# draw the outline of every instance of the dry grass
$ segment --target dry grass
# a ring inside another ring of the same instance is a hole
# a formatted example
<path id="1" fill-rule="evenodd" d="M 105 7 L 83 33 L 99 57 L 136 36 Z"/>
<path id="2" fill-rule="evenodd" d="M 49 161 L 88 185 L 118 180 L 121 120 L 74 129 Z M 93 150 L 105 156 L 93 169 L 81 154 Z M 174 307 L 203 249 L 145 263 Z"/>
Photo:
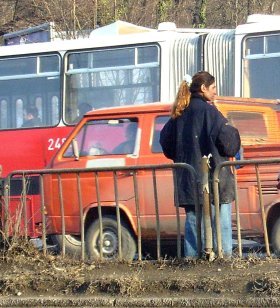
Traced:
<path id="1" fill-rule="evenodd" d="M 157 261 L 145 261 L 128 263 L 124 262 L 101 262 L 87 263 L 68 258 L 49 254 L 45 256 L 30 243 L 18 240 L 1 252 L 0 296 L 65 296 L 78 295 L 95 296 L 102 295 L 128 298 L 140 296 L 195 296 L 204 294 L 211 297 L 220 296 L 243 297 L 257 295 L 278 297 L 280 293 L 280 282 L 277 274 L 280 270 L 280 263 L 279 259 L 263 258 L 250 254 L 246 259 L 235 258 L 228 260 L 218 259 L 212 262 L 206 260 L 172 259 L 164 259 Z"/>
<path id="2" fill-rule="evenodd" d="M 248 291 L 254 294 L 261 296 L 267 295 L 270 296 L 280 296 L 280 285 L 279 272 L 274 271 L 272 272 L 266 273 L 262 276 L 255 279 L 252 282 L 248 283 Z"/>

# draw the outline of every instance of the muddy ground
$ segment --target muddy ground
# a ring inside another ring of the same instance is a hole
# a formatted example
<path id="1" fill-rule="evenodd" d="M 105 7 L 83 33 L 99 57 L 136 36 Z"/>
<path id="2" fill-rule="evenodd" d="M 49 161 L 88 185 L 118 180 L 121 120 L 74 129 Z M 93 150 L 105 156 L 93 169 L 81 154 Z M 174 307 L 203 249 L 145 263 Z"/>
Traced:
<path id="1" fill-rule="evenodd" d="M 14 244 L 2 252 L 1 258 L 0 291 L 0 306 L 11 307 L 20 306 L 25 307 L 52 306 L 67 307 L 71 306 L 120 307 L 176 307 L 189 306 L 204 307 L 233 306 L 260 307 L 275 307 L 280 306 L 280 260 L 276 258 L 260 258 L 254 252 L 243 259 L 235 257 L 231 260 L 215 260 L 211 262 L 204 260 L 178 260 L 174 258 L 166 258 L 160 261 L 145 261 L 128 263 L 122 262 L 115 263 L 109 262 L 83 263 L 79 261 L 50 254 L 46 256 L 31 244 Z"/>

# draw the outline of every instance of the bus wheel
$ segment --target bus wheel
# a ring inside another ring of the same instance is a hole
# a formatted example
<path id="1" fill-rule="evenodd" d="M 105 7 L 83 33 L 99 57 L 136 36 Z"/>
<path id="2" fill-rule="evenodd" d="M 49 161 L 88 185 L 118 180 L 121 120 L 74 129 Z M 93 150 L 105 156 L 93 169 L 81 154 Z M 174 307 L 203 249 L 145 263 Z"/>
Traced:
<path id="1" fill-rule="evenodd" d="M 280 216 L 275 222 L 272 229 L 271 236 L 271 242 L 274 253 L 279 256 L 280 254 Z"/>
<path id="2" fill-rule="evenodd" d="M 81 254 L 81 241 L 80 236 L 74 235 L 65 235 L 65 241 L 64 239 L 65 247 L 65 253 L 68 255 L 74 256 L 78 256 L 78 258 Z M 51 241 L 52 241 L 54 245 L 56 245 L 59 252 L 63 251 L 62 250 L 62 235 L 51 235 Z"/>
<path id="3" fill-rule="evenodd" d="M 118 235 L 117 222 L 115 217 L 110 215 L 102 217 L 103 233 L 103 248 L 102 250 L 104 259 L 109 260 L 118 258 L 119 254 L 118 249 Z M 100 259 L 100 237 L 99 218 L 90 225 L 86 233 L 86 242 L 85 240 L 86 249 L 89 259 L 93 260 Z M 136 251 L 136 243 L 132 234 L 129 228 L 125 223 L 121 223 L 121 234 L 122 256 L 123 260 L 131 261 L 135 257 Z"/>

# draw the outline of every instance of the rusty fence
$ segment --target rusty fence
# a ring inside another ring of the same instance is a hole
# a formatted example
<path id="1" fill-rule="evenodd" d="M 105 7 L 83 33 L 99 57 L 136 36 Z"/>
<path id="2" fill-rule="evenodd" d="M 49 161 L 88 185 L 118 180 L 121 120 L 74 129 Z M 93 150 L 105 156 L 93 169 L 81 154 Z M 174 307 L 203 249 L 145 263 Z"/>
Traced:
<path id="1" fill-rule="evenodd" d="M 232 167 L 234 176 L 235 204 L 238 247 L 238 253 L 239 257 L 242 257 L 242 238 L 241 234 L 242 228 L 240 220 L 240 207 L 237 176 L 236 166 L 240 167 L 251 166 L 255 169 L 255 177 L 254 181 L 257 187 L 258 193 L 255 197 L 258 197 L 259 207 L 262 223 L 262 230 L 266 254 L 269 258 L 271 255 L 268 230 L 268 219 L 269 211 L 271 211 L 272 215 L 278 215 L 278 217 L 274 217 L 273 221 L 275 222 L 275 219 L 280 218 L 280 198 L 279 194 L 274 196 L 276 198 L 269 204 L 265 204 L 264 201 L 263 194 L 262 175 L 260 171 L 260 167 L 267 167 L 272 168 L 274 165 L 277 169 L 276 173 L 270 172 L 270 181 L 273 182 L 276 190 L 277 178 L 277 174 L 280 170 L 280 158 L 276 159 L 262 159 L 246 160 L 228 161 L 222 163 L 215 168 L 213 176 L 213 195 L 216 215 L 215 216 L 215 220 L 217 236 L 217 253 L 218 257 L 223 257 L 222 244 L 222 237 L 220 224 L 219 193 L 219 177 L 222 169 L 228 166 Z M 271 176 L 275 176 L 275 178 L 271 180 Z M 271 230 L 273 226 L 269 226 Z M 280 237 L 280 233 L 276 236 Z M 279 254 L 280 250 L 276 253 Z M 267 174 L 267 171 L 263 173 Z M 250 181 L 252 181 L 251 177 Z"/>
<path id="2" fill-rule="evenodd" d="M 50 213 L 50 202 L 56 202 L 59 209 L 59 234 L 61 234 L 60 253 L 64 256 L 67 252 L 65 235 L 68 235 L 69 223 L 66 219 L 69 215 L 69 208 L 64 206 L 67 202 L 67 190 L 65 189 L 66 175 L 72 175 L 75 183 L 77 199 L 75 220 L 70 221 L 80 226 L 78 237 L 80 242 L 79 255 L 82 261 L 88 258 L 85 239 L 88 228 L 89 219 L 97 219 L 99 224 L 98 258 L 107 260 L 107 255 L 104 256 L 104 246 L 107 242 L 103 240 L 103 212 L 108 210 L 108 201 L 116 219 L 116 249 L 117 253 L 114 257 L 121 259 L 127 259 L 123 254 L 123 246 L 122 227 L 124 220 L 127 225 L 134 219 L 134 226 L 129 226 L 133 236 L 137 252 L 136 259 L 142 260 L 143 238 L 147 244 L 145 236 L 147 232 L 143 218 L 143 211 L 141 204 L 149 199 L 149 206 L 154 216 L 153 239 L 156 243 L 156 259 L 162 259 L 162 249 L 164 233 L 169 230 L 163 228 L 164 220 L 173 219 L 173 226 L 176 231 L 171 237 L 177 248 L 176 254 L 177 258 L 182 258 L 182 241 L 184 234 L 184 225 L 185 213 L 179 209 L 176 175 L 178 171 L 189 172 L 193 180 L 193 189 L 196 202 L 195 206 L 197 215 L 197 240 L 199 255 L 202 255 L 202 246 L 208 256 L 214 251 L 212 240 L 212 230 L 210 220 L 211 211 L 210 206 L 208 174 L 209 173 L 207 160 L 202 160 L 203 176 L 200 183 L 194 169 L 189 165 L 181 163 L 173 164 L 98 168 L 74 169 L 51 169 L 18 171 L 12 172 L 4 181 L 4 195 L 2 199 L 2 220 L 5 237 L 9 239 L 14 232 L 10 229 L 20 225 L 22 230 L 18 233 L 26 239 L 30 238 L 29 225 L 33 222 L 27 204 L 29 202 L 28 187 L 30 179 L 34 176 L 38 177 L 40 190 L 38 206 L 43 254 L 48 252 L 47 240 L 50 235 L 49 229 L 53 222 Z M 225 162 L 216 167 L 213 176 L 213 195 L 216 214 L 215 219 L 217 234 L 217 257 L 223 257 L 220 225 L 219 204 L 219 181 L 220 171 L 227 166 L 235 167 L 236 165 L 243 166 L 250 165 L 255 168 L 255 179 L 259 194 L 260 213 L 262 217 L 264 241 L 267 255 L 271 255 L 270 250 L 269 237 L 267 229 L 266 209 L 263 201 L 262 186 L 262 176 L 258 166 L 280 164 L 280 159 L 236 161 Z M 17 209 L 17 221 L 10 218 L 10 205 L 11 201 L 10 190 L 13 177 L 22 181 L 22 192 L 20 198 L 20 205 Z M 133 190 L 133 196 L 130 200 L 130 210 L 132 203 L 134 214 L 130 218 L 126 217 L 127 213 L 123 208 L 123 202 L 120 197 L 121 191 L 120 180 L 128 176 L 131 180 L 130 184 Z M 236 169 L 233 167 L 235 186 L 235 203 L 237 227 L 238 251 L 239 256 L 242 257 L 242 243 L 237 182 Z M 83 186 L 85 174 L 91 178 L 86 182 L 93 187 L 94 195 L 90 204 L 84 204 Z M 164 190 L 169 190 L 172 195 L 169 200 L 173 200 L 167 206 L 174 209 L 173 217 L 163 217 L 162 210 L 166 201 L 161 195 Z M 111 192 L 112 200 L 104 200 L 103 196 L 104 184 L 102 177 L 105 173 L 110 180 L 110 186 L 105 188 Z M 145 176 L 147 181 L 147 174 L 149 179 L 149 194 L 143 199 L 143 192 L 148 191 L 146 186 L 144 190 L 138 189 L 142 182 L 141 177 Z M 57 196 L 46 195 L 46 186 L 56 187 Z M 201 240 L 201 220 L 203 216 L 205 234 L 203 246 Z M 203 203 L 202 212 L 199 202 L 199 196 L 202 196 Z M 93 208 L 96 215 L 88 215 Z M 170 191 L 169 186 L 174 186 Z M 165 225 L 170 226 L 168 221 Z M 150 224 L 148 229 L 152 229 Z"/>
<path id="3" fill-rule="evenodd" d="M 143 197 L 139 191 L 139 179 L 144 176 L 146 182 L 148 177 L 150 190 L 148 196 L 145 196 L 145 201 L 149 201 L 149 208 L 153 208 L 154 218 L 154 226 L 155 234 L 153 239 L 156 243 L 156 259 L 162 258 L 161 254 L 162 238 L 162 231 L 166 234 L 168 230 L 161 230 L 162 226 L 161 218 L 161 211 L 164 201 L 159 194 L 159 190 L 166 190 L 170 191 L 169 198 L 170 204 L 167 205 L 172 210 L 173 228 L 177 230 L 171 239 L 177 245 L 177 257 L 181 258 L 182 240 L 183 233 L 181 220 L 185 215 L 180 214 L 180 210 L 178 204 L 176 173 L 178 170 L 189 172 L 192 178 L 193 188 L 196 202 L 195 207 L 199 208 L 198 202 L 199 184 L 195 170 L 189 165 L 181 163 L 173 164 L 117 167 L 72 169 L 52 169 L 36 170 L 14 171 L 6 178 L 4 185 L 4 201 L 3 203 L 5 215 L 4 224 L 5 237 L 7 238 L 11 235 L 10 203 L 11 199 L 9 191 L 13 178 L 20 178 L 22 182 L 22 193 L 20 197 L 20 208 L 17 212 L 20 216 L 20 223 L 22 227 L 21 235 L 25 238 L 29 237 L 29 230 L 28 226 L 31 222 L 31 217 L 28 217 L 27 205 L 29 196 L 27 190 L 29 179 L 35 176 L 39 178 L 40 194 L 40 205 L 38 208 L 41 216 L 42 244 L 42 249 L 45 255 L 47 252 L 47 238 L 49 235 L 49 227 L 52 223 L 52 218 L 50 217 L 50 202 L 54 202 L 55 199 L 59 208 L 60 224 L 60 228 L 59 232 L 62 236 L 60 249 L 63 256 L 67 253 L 65 242 L 65 236 L 69 229 L 65 219 L 69 214 L 69 208 L 65 207 L 68 192 L 63 184 L 67 183 L 65 175 L 73 175 L 75 179 L 78 204 L 75 205 L 79 214 L 74 223 L 80 225 L 80 258 L 85 261 L 86 255 L 85 235 L 87 231 L 87 218 L 90 208 L 96 208 L 100 234 L 98 238 L 103 238 L 103 217 L 104 203 L 109 203 L 114 204 L 113 213 L 115 214 L 117 225 L 116 233 L 118 238 L 117 245 L 118 258 L 123 259 L 122 233 L 122 221 L 130 221 L 121 210 L 120 202 L 120 179 L 127 177 L 131 178 L 131 185 L 133 188 L 133 204 L 135 215 L 135 240 L 137 248 L 137 259 L 142 260 L 142 242 L 143 238 L 142 234 L 143 230 L 147 233 L 142 226 L 146 224 L 143 222 L 141 204 Z M 93 191 L 92 202 L 86 206 L 83 201 L 82 184 L 84 175 L 88 175 L 87 184 L 94 187 Z M 50 198 L 46 193 L 46 186 L 56 186 L 57 196 Z M 102 192 L 105 188 L 113 193 L 113 200 L 104 200 L 102 197 Z M 103 252 L 104 241 L 99 241 L 99 247 L 100 259 L 104 259 Z M 110 188 L 102 182 L 102 176 L 106 175 L 110 180 Z M 165 174 L 159 188 L 159 180 L 162 172 Z M 200 228 L 198 228 L 199 239 L 200 237 Z M 200 239 L 197 246 L 201 247 Z M 169 188 L 173 185 L 173 189 Z"/>

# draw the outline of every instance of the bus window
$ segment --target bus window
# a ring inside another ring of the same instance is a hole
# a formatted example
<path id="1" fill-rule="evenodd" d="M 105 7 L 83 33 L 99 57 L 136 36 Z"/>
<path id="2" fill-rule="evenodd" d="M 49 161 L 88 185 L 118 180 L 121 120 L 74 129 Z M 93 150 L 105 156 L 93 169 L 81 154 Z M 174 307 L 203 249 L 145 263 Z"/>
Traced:
<path id="1" fill-rule="evenodd" d="M 42 103 L 42 98 L 40 97 L 36 97 L 35 101 L 35 105 L 38 110 L 38 115 L 42 122 L 43 123 L 44 123 L 43 120 Z"/>
<path id="2" fill-rule="evenodd" d="M 8 128 L 8 109 L 7 111 L 8 107 L 7 100 L 3 99 L 0 102 L 0 110 L 1 128 Z"/>
<path id="3" fill-rule="evenodd" d="M 0 90 L 1 96 L 7 98 L 8 106 L 8 116 L 6 126 L 1 124 L 2 129 L 8 128 L 9 129 L 21 128 L 23 123 L 23 114 L 24 108 L 35 106 L 38 110 L 40 119 L 42 120 L 40 127 L 45 126 L 53 126 L 59 124 L 59 106 L 61 89 L 60 70 L 60 57 L 56 54 L 43 54 L 39 55 L 20 56 L 9 58 L 0 58 L 0 75 L 1 79 L 0 86 Z M 56 97 L 56 101 L 51 101 L 51 97 Z"/>
<path id="4" fill-rule="evenodd" d="M 65 121 L 70 124 L 74 124 L 75 123 L 75 119 L 76 119 L 78 115 L 78 112 L 74 107 L 70 108 L 72 107 L 67 107 L 65 111 Z"/>
<path id="5" fill-rule="evenodd" d="M 59 98 L 57 96 L 53 96 L 51 99 L 51 116 L 52 114 L 51 121 L 51 125 L 57 125 L 59 122 Z"/>
<path id="6" fill-rule="evenodd" d="M 95 109 L 121 105 L 140 104 L 159 101 L 160 97 L 159 92 L 160 76 L 159 47 L 155 45 L 140 46 L 107 49 L 73 52 L 67 53 L 66 90 L 65 119 L 67 123 L 71 123 L 71 116 L 67 116 L 67 112 L 69 114 L 77 109 L 77 107 L 81 102 L 90 104 Z"/>
<path id="7" fill-rule="evenodd" d="M 23 110 L 23 123 L 21 127 L 24 128 L 29 127 L 27 128 L 34 127 L 40 127 L 44 126 L 42 124 L 41 118 L 39 117 L 39 113 L 38 108 L 34 105 L 30 105 L 32 106 L 25 106 Z"/>
<path id="8" fill-rule="evenodd" d="M 262 97 L 274 99 L 280 98 L 280 90 L 278 85 L 280 77 L 280 71 L 274 68 L 280 66 L 280 34 L 277 35 L 266 35 L 247 37 L 244 41 L 243 71 L 243 91 L 242 96 L 247 97 Z M 273 76 L 271 75 L 273 71 Z"/>
<path id="9" fill-rule="evenodd" d="M 23 100 L 21 99 L 17 99 L 16 104 L 16 127 L 18 128 L 22 126 L 23 122 Z M 14 128 L 13 126 L 12 128 Z"/>
<path id="10" fill-rule="evenodd" d="M 45 56 L 40 56 L 40 62 L 39 71 L 40 73 L 55 72 L 59 72 L 59 61 L 57 56 L 49 55 L 43 55 Z"/>

